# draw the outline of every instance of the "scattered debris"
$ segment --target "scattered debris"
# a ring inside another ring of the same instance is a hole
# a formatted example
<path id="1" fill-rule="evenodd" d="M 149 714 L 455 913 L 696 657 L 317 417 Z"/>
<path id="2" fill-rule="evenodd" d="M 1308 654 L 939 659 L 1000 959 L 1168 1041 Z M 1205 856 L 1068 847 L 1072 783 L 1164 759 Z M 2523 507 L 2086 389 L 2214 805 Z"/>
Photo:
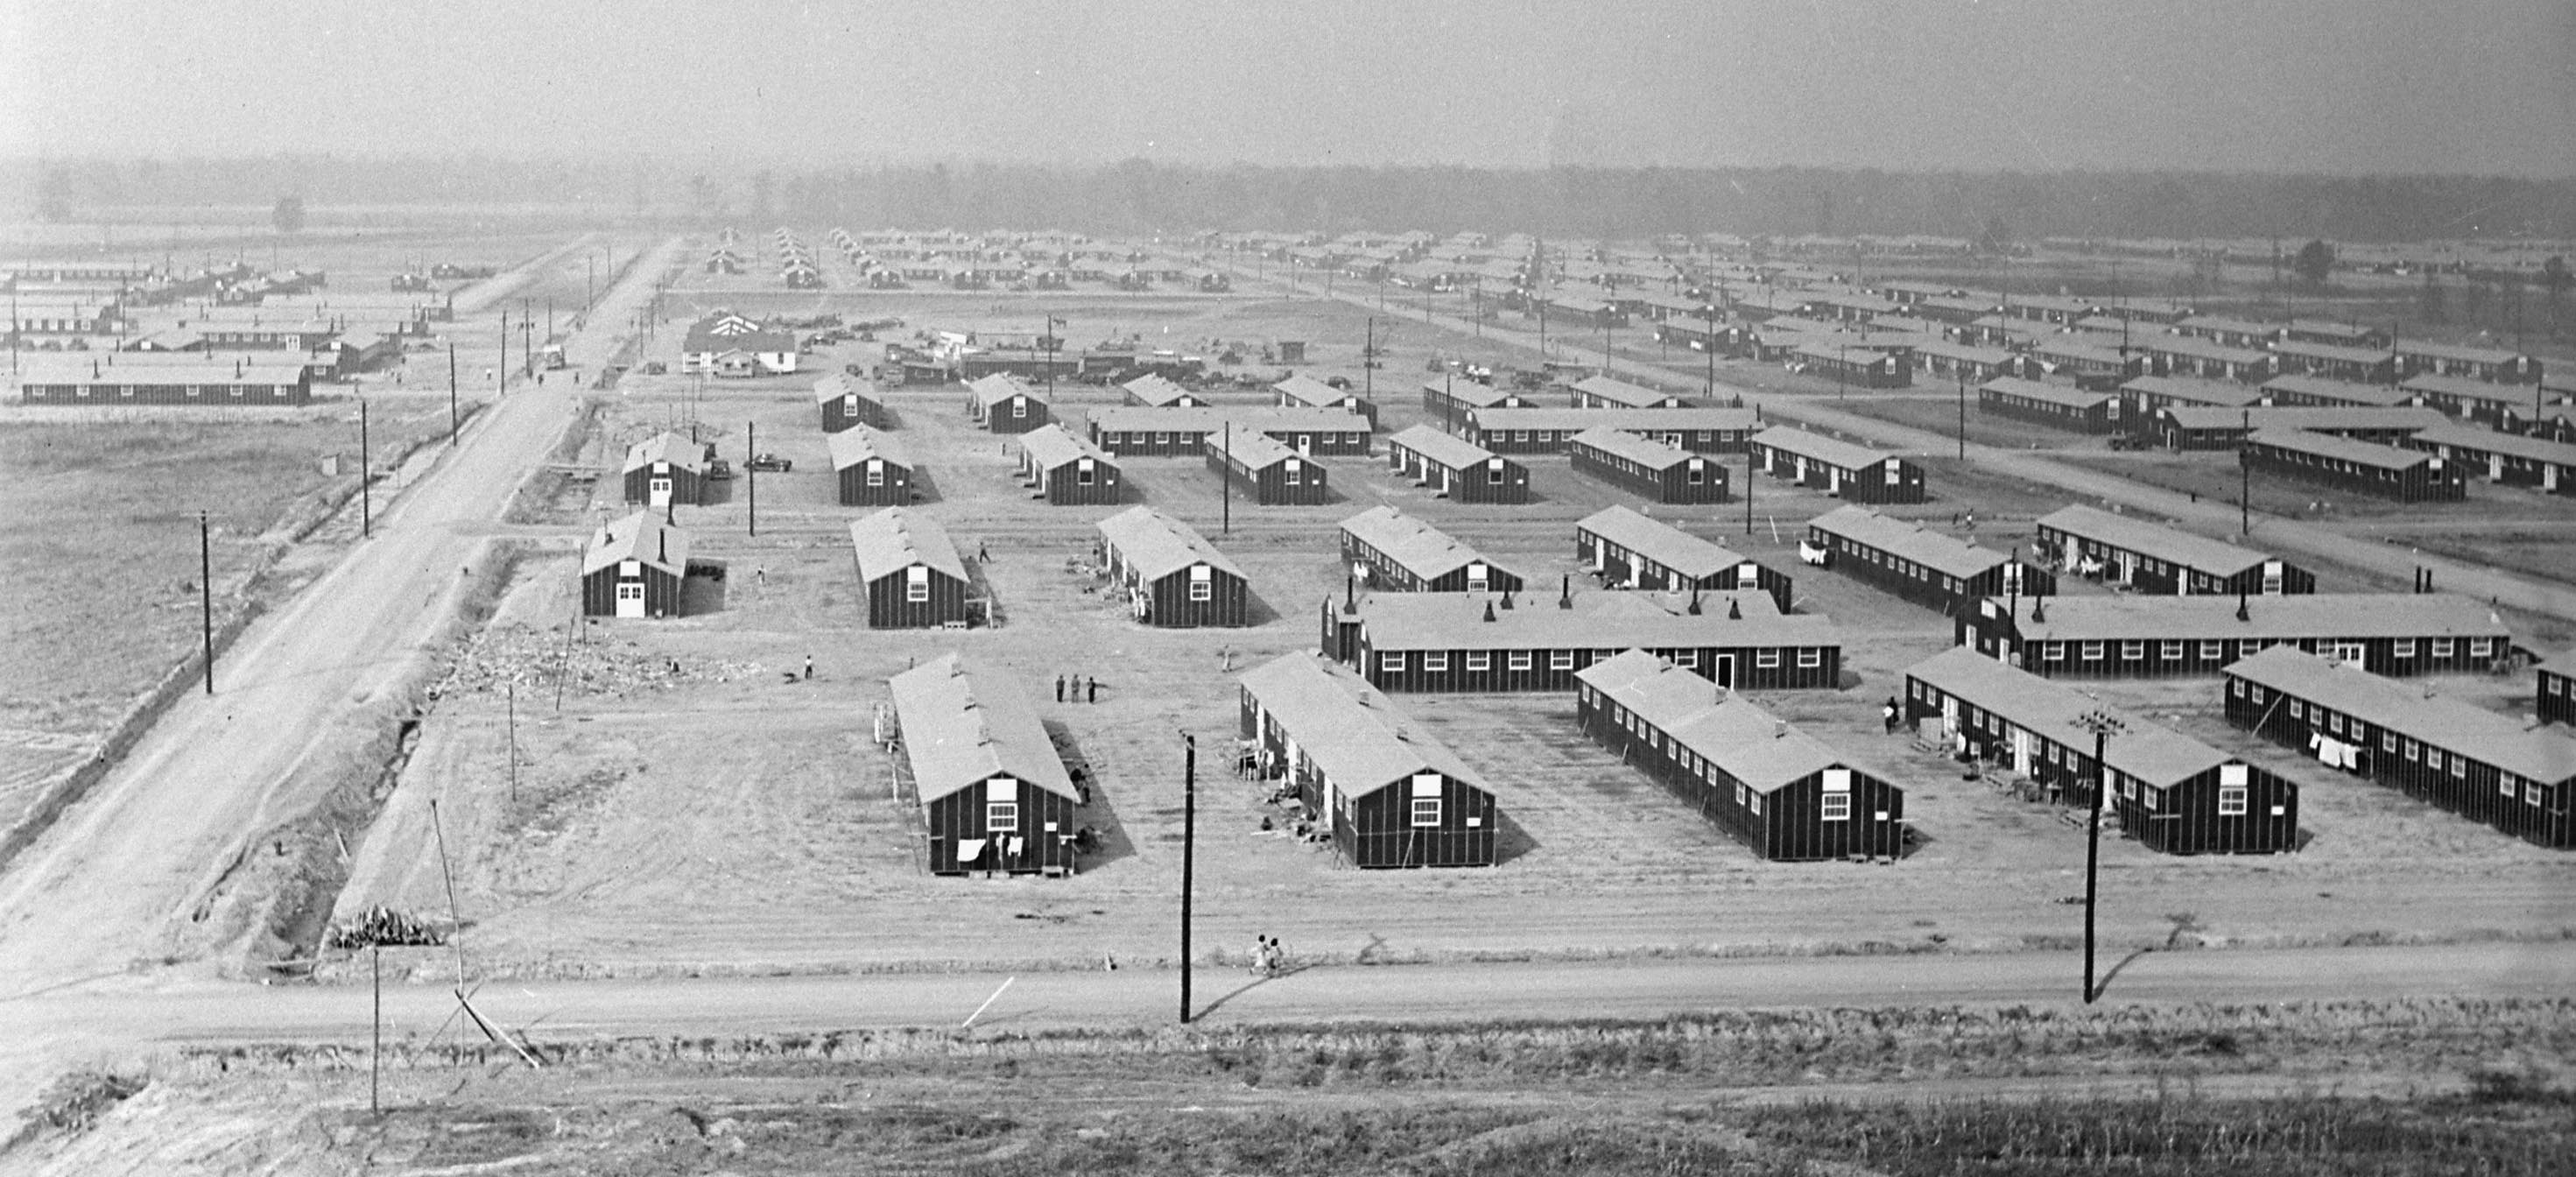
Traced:
<path id="1" fill-rule="evenodd" d="M 573 638 L 568 652 L 562 629 L 539 630 L 520 624 L 490 626 L 461 645 L 447 675 L 428 690 L 432 700 L 459 693 L 500 694 L 514 683 L 523 696 L 554 689 L 559 675 L 569 693 L 623 697 L 687 684 L 728 683 L 766 674 L 769 668 L 755 663 L 702 657 L 676 660 L 681 669 L 674 673 L 670 656 L 645 652 L 632 640 L 612 638 L 594 628 Z"/>
<path id="2" fill-rule="evenodd" d="M 353 949 L 374 946 L 437 946 L 445 943 L 446 933 L 436 925 L 379 904 L 350 922 L 332 927 L 326 937 L 326 947 L 334 949 Z"/>

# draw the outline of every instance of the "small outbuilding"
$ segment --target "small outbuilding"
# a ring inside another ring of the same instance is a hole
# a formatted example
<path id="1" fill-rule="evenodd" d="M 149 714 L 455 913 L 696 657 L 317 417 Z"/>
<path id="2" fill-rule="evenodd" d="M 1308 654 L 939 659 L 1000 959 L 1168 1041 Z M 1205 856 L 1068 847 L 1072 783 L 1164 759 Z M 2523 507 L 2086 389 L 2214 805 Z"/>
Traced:
<path id="1" fill-rule="evenodd" d="M 664 432 L 638 442 L 629 449 L 623 471 L 624 501 L 666 509 L 675 504 L 704 505 L 707 488 L 706 448 L 674 432 Z"/>
<path id="2" fill-rule="evenodd" d="M 663 618 L 681 615 L 689 542 L 687 533 L 643 510 L 614 521 L 594 534 L 585 548 L 581 577 L 583 612 L 588 617 Z"/>
<path id="3" fill-rule="evenodd" d="M 879 393 L 873 384 L 830 373 L 816 382 L 814 392 L 820 413 L 822 429 L 827 433 L 836 433 L 858 425 L 883 430 L 888 427 L 888 418 Z"/>

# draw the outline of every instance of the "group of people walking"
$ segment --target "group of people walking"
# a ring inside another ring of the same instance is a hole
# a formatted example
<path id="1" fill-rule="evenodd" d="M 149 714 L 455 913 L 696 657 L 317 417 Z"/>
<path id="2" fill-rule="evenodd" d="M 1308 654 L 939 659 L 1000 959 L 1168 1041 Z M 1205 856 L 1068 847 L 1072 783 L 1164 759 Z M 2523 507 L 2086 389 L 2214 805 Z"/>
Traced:
<path id="1" fill-rule="evenodd" d="M 1056 679 L 1056 702 L 1096 703 L 1099 684 L 1096 678 L 1088 675 L 1059 675 Z"/>

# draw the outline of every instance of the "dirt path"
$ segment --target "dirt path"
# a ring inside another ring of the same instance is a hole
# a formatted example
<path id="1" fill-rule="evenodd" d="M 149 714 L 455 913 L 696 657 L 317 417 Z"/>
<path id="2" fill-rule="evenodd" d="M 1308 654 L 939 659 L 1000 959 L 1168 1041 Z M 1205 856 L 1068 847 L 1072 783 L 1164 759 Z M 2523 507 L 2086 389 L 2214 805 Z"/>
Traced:
<path id="1" fill-rule="evenodd" d="M 1200 1025 L 1370 1020 L 1430 1022 L 1587 1016 L 1647 1018 L 1682 1012 L 1752 1008 L 2076 1004 L 2081 959 L 2072 951 L 1957 957 L 1715 959 L 1313 968 L 1259 981 L 1234 968 L 1201 968 L 1194 977 L 1194 1005 Z M 605 1036 L 689 1036 L 962 1024 L 990 997 L 975 1027 L 1012 1030 L 1169 1024 L 1178 1013 L 1178 974 L 1170 969 L 1047 974 L 949 973 L 825 977 L 497 983 L 476 990 L 478 1011 L 539 1041 Z M 2445 995 L 2536 998 L 2562 995 L 2576 972 L 2576 942 L 2542 944 L 2168 952 L 2106 960 L 2106 1004 L 2255 1003 Z M 76 991 L 0 1003 L 0 1041 L 62 1036 L 166 1043 L 363 1040 L 369 1031 L 370 993 L 362 986 L 271 989 L 180 983 L 144 995 Z M 447 1030 L 455 1002 L 443 985 L 400 985 L 384 993 L 388 1040 L 414 1039 Z"/>
<path id="2" fill-rule="evenodd" d="M 521 387 L 474 421 L 457 449 L 378 517 L 375 538 L 247 633 L 215 668 L 216 695 L 193 694 L 172 709 L 93 795 L 26 852 L 0 884 L 0 995 L 181 964 L 179 945 L 224 878 L 249 855 L 270 852 L 265 832 L 309 808 L 331 773 L 300 771 L 351 751 L 353 713 L 393 692 L 452 611 L 461 576 L 486 547 L 477 533 L 495 520 L 524 473 L 538 465 L 573 414 L 575 393 L 569 380 Z M 614 326 L 642 303 L 674 244 L 609 295 L 595 321 Z M 616 346 L 609 327 L 577 337 L 570 346 L 577 363 L 595 367 Z"/>
<path id="3" fill-rule="evenodd" d="M 2576 622 L 2576 586 L 2518 576 L 2483 565 L 2387 545 L 2359 542 L 2351 535 L 2275 516 L 2257 515 L 2247 545 L 2363 571 L 2391 580 L 2410 580 L 2416 565 L 2434 568 L 2444 591 L 2490 598 L 2505 606 Z M 2199 499 L 2107 473 L 2090 471 L 2034 454 L 1971 443 L 1967 456 L 1988 471 L 2064 489 L 2069 499 L 2087 498 L 2119 503 L 2170 519 L 2208 536 L 2238 541 L 2239 512 L 2222 487 Z M 1842 411 L 1811 399 L 1767 395 L 1719 382 L 1720 390 L 1738 394 L 1769 417 L 1835 430 L 1850 437 L 1912 453 L 1947 455 L 1957 452 L 1952 437 Z M 1705 369 L 1689 364 L 1664 364 L 1624 354 L 1617 356 L 1626 377 L 1648 372 L 1673 386 L 1701 384 Z M 1491 322 L 1481 328 L 1481 337 L 1540 352 L 1536 334 Z M 1477 325 L 1452 315 L 1429 312 L 1431 324 L 1462 333 L 1478 331 Z M 1367 295 L 1337 291 L 1330 296 L 1356 306 L 1371 307 Z M 1577 360 L 1600 355 L 1572 345 L 1561 349 Z M 1226 262 L 1240 280 L 1251 272 Z M 1303 297 L 1322 297 L 1317 291 L 1303 290 Z"/>

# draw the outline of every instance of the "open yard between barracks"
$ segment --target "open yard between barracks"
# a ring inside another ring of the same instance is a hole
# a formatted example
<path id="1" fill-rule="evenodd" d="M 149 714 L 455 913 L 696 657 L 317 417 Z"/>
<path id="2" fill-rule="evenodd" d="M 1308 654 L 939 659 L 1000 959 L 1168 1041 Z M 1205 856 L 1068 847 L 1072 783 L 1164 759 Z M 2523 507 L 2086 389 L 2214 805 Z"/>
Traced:
<path id="1" fill-rule="evenodd" d="M 1558 577 L 1573 575 L 1572 522 L 1627 495 L 1538 457 L 1529 507 L 1454 505 L 1388 476 L 1381 456 L 1329 460 L 1337 501 L 1308 509 L 1235 505 L 1228 536 L 1216 477 L 1194 459 L 1128 460 L 1129 496 L 1194 524 L 1250 573 L 1257 625 L 1246 630 L 1166 631 L 1137 626 L 1086 570 L 1102 508 L 1049 507 L 1026 497 L 1007 440 L 975 429 L 956 386 L 890 392 L 900 432 L 929 476 L 921 509 L 942 520 L 997 604 L 999 629 L 872 633 L 862 623 L 845 526 L 863 510 L 837 507 L 807 376 L 692 386 L 682 377 L 629 379 L 582 457 L 601 472 L 516 529 L 536 544 L 509 599 L 436 707 L 385 816 L 357 850 L 340 917 L 383 903 L 436 918 L 446 909 L 427 800 L 437 798 L 455 870 L 464 945 L 479 971 L 536 976 L 1149 964 L 1171 960 L 1182 820 L 1181 731 L 1199 737 L 1199 951 L 1240 958 L 1255 934 L 1280 935 L 1302 959 L 1370 961 L 1701 953 L 1938 951 L 2072 944 L 2080 934 L 2082 832 L 2052 809 L 2011 799 L 1878 729 L 1877 703 L 1902 689 L 1901 669 L 1949 644 L 1947 618 L 1795 560 L 1797 535 L 1834 501 L 1762 482 L 1752 537 L 1733 503 L 1690 519 L 1690 530 L 1792 572 L 1802 609 L 1835 619 L 1857 687 L 1763 696 L 1766 706 L 1893 772 L 1924 842 L 1900 865 L 1765 864 L 1574 730 L 1569 696 L 1398 696 L 1397 705 L 1495 782 L 1506 818 L 1501 864 L 1491 870 L 1364 872 L 1335 867 L 1328 848 L 1260 832 L 1264 789 L 1229 772 L 1238 698 L 1231 673 L 1316 641 L 1315 608 L 1344 591 L 1335 523 L 1382 500 L 1430 520 L 1531 580 L 1528 606 L 1551 607 Z M 2305 853 L 2267 858 L 2174 859 L 2106 841 L 2104 927 L 2112 945 L 2267 943 L 2563 934 L 2567 865 L 2559 858 L 2270 749 L 2253 749 L 2304 783 Z M 1084 821 L 1104 831 L 1105 847 L 1073 879 L 938 878 L 924 872 L 918 812 L 869 732 L 889 675 L 956 648 L 1015 673 L 1064 747 L 1099 774 Z M 739 466 L 745 422 L 796 470 L 759 477 L 759 537 L 745 535 L 749 487 L 739 471 L 721 504 L 678 508 L 696 558 L 725 564 L 725 581 L 693 590 L 707 611 L 663 623 L 600 622 L 581 629 L 560 714 L 552 690 L 571 615 L 572 547 L 596 520 L 624 513 L 614 474 L 627 442 L 689 416 Z M 1418 376 L 1380 397 L 1387 432 L 1419 420 Z M 1117 403 L 1117 390 L 1059 385 L 1059 418 Z M 511 795 L 501 675 L 517 677 L 517 794 Z M 1098 676 L 1098 704 L 1054 702 L 1057 674 Z M 809 358 L 822 371 L 862 357 L 856 344 Z M 2173 712 L 2189 700 L 2156 687 L 2139 701 Z M 2233 738 L 2211 719 L 2184 716 L 2203 738 Z M 1948 501 L 1906 512 L 1946 524 Z"/>

